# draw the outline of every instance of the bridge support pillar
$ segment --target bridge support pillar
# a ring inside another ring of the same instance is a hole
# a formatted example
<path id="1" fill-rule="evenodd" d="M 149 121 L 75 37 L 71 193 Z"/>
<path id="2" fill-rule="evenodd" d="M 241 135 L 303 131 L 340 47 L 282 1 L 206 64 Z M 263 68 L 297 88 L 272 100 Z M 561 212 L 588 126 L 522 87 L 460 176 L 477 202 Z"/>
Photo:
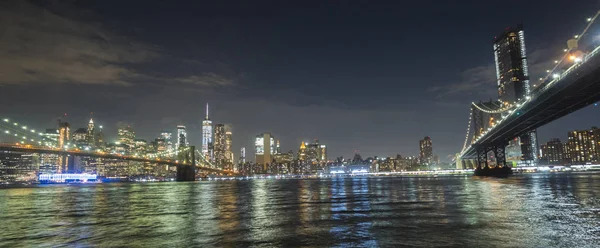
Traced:
<path id="1" fill-rule="evenodd" d="M 493 147 L 495 148 L 493 149 L 495 158 L 496 158 L 496 165 L 498 167 L 505 167 L 507 166 L 506 162 L 505 149 L 506 146 L 504 145 L 498 145 Z"/>
<path id="2" fill-rule="evenodd" d="M 486 148 L 482 148 L 477 150 L 477 168 L 481 169 L 483 168 L 487 168 L 488 166 L 488 162 L 487 155 L 488 149 Z"/>
<path id="3" fill-rule="evenodd" d="M 190 146 L 188 147 L 182 147 L 178 153 L 177 157 L 179 162 L 177 166 L 177 181 L 195 181 L 195 176 L 196 172 L 195 171 L 196 166 L 195 151 L 195 146 Z"/>

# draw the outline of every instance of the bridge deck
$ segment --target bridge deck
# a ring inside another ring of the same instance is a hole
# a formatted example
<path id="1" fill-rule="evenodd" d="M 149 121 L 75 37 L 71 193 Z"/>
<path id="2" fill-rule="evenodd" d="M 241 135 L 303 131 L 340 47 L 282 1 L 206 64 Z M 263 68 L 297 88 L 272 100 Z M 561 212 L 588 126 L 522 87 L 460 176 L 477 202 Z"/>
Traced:
<path id="1" fill-rule="evenodd" d="M 474 143 L 463 152 L 463 158 L 475 158 L 477 153 L 477 147 L 489 146 L 496 144 L 502 144 L 513 138 L 540 127 L 548 123 L 594 103 L 600 101 L 600 56 L 592 56 L 584 63 L 552 85 L 533 99 L 522 106 L 519 110 L 514 112 L 475 143 Z"/>

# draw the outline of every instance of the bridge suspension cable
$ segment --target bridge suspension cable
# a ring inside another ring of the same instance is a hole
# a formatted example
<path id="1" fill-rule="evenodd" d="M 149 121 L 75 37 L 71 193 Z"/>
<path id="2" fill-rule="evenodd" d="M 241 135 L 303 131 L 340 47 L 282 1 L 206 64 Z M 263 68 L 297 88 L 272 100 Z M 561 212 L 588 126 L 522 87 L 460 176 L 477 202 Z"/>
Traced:
<path id="1" fill-rule="evenodd" d="M 469 115 L 469 119 L 466 134 L 465 139 L 461 153 L 465 150 L 466 150 L 468 142 L 471 126 L 472 119 L 472 115 L 473 111 L 470 111 Z"/>
<path id="2" fill-rule="evenodd" d="M 216 168 L 214 164 L 207 159 L 200 151 L 196 150 L 195 151 L 196 155 L 201 159 L 197 161 L 199 162 L 203 162 L 205 164 L 209 165 L 208 167 L 212 168 Z"/>
<path id="3" fill-rule="evenodd" d="M 570 52 L 574 49 L 577 49 L 572 47 L 568 47 L 564 52 L 566 53 L 560 58 L 562 59 L 555 61 L 555 65 L 552 69 L 547 71 L 549 73 L 544 77 L 540 79 L 545 82 L 548 78 L 553 77 L 554 73 L 555 70 L 561 65 L 564 60 L 570 56 Z M 588 23 L 584 29 L 580 34 L 574 36 L 574 38 L 577 44 L 578 44 L 581 39 L 582 39 L 589 29 L 594 23 L 600 14 L 600 10 L 596 12 L 596 14 L 592 17 L 587 19 Z"/>
<path id="4" fill-rule="evenodd" d="M 43 133 L 36 133 L 35 129 L 30 129 L 25 125 L 21 125 L 16 122 L 11 123 L 9 119 L 5 118 L 0 122 L 0 132 L 5 135 L 11 136 L 16 138 L 19 143 L 30 143 L 32 142 L 40 144 L 40 145 L 49 140 L 55 141 L 57 140 L 49 137 L 45 137 Z"/>
<path id="5" fill-rule="evenodd" d="M 507 105 L 504 107 L 499 109 L 495 109 L 487 108 L 484 106 L 480 106 L 474 102 L 472 102 L 472 105 L 481 111 L 487 113 L 502 113 L 507 111 L 514 107 L 512 106 L 514 105 Z"/>

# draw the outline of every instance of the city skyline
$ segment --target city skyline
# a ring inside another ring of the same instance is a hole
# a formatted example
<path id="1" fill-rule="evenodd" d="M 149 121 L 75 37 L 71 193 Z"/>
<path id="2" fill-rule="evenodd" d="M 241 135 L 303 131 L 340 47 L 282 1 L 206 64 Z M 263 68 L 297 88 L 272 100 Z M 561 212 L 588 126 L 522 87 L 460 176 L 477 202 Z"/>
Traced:
<path id="1" fill-rule="evenodd" d="M 131 123 L 138 135 L 146 138 L 155 137 L 160 130 L 182 124 L 186 126 L 191 144 L 201 140 L 202 109 L 205 102 L 211 102 L 211 119 L 216 123 L 231 124 L 234 130 L 233 151 L 251 147 L 256 133 L 270 132 L 281 140 L 282 150 L 296 149 L 297 144 L 317 138 L 327 141 L 330 157 L 351 157 L 355 149 L 366 155 L 391 156 L 398 153 L 414 156 L 419 153 L 418 139 L 430 135 L 434 141 L 434 153 L 444 161 L 460 150 L 470 101 L 497 96 L 491 45 L 495 36 L 506 27 L 523 21 L 527 36 L 527 49 L 532 78 L 537 77 L 561 50 L 572 33 L 580 29 L 593 4 L 569 5 L 564 3 L 528 2 L 523 6 L 535 6 L 539 11 L 531 15 L 518 9 L 508 15 L 475 16 L 482 24 L 465 33 L 466 39 L 450 37 L 445 31 L 466 21 L 459 15 L 476 9 L 484 13 L 491 13 L 490 7 L 476 4 L 447 15 L 447 23 L 427 21 L 417 16 L 409 16 L 423 21 L 423 25 L 439 32 L 434 35 L 403 23 L 392 14 L 398 5 L 377 7 L 349 25 L 324 17 L 293 26 L 290 31 L 269 31 L 281 42 L 289 42 L 305 53 L 284 52 L 285 57 L 277 47 L 262 51 L 267 58 L 238 47 L 231 41 L 216 45 L 198 36 L 189 37 L 190 42 L 210 46 L 212 52 L 184 43 L 148 38 L 148 25 L 137 21 L 148 17 L 141 13 L 134 14 L 131 21 L 117 28 L 106 16 L 106 5 L 97 3 L 79 5 L 65 4 L 13 4 L 9 1 L 2 9 L 20 9 L 31 17 L 45 9 L 50 13 L 42 19 L 59 30 L 74 24 L 81 24 L 90 29 L 77 30 L 73 39 L 84 42 L 74 48 L 78 57 L 88 45 L 93 50 L 124 57 L 108 61 L 116 67 L 95 68 L 136 73 L 137 79 L 124 78 L 108 73 L 100 74 L 98 81 L 67 74 L 68 83 L 49 76 L 43 84 L 24 74 L 14 73 L 0 81 L 3 87 L 0 111 L 7 117 L 31 123 L 47 123 L 35 128 L 42 129 L 54 126 L 56 118 L 66 111 L 73 130 L 84 126 L 89 111 L 105 126 L 105 133 L 114 140 L 118 122 Z M 538 133 L 540 145 L 554 136 L 566 141 L 566 132 L 598 125 L 600 118 L 593 106 L 542 127 Z M 228 36 L 237 37 L 237 28 L 246 27 L 255 32 L 262 21 L 248 17 L 228 22 L 217 22 L 225 31 L 224 36 L 212 33 L 210 27 L 200 26 L 202 30 L 225 40 Z M 402 42 L 406 37 L 389 31 L 403 29 L 418 36 L 427 45 L 441 36 L 447 44 L 431 46 Z M 382 31 L 367 31 L 371 35 L 390 38 L 383 44 L 351 35 L 362 26 L 382 26 Z M 170 62 L 183 65 L 180 70 L 166 67 L 153 74 L 146 72 L 157 68 L 144 62 L 160 63 Z M 346 53 L 354 50 L 369 61 L 375 61 L 374 67 L 346 58 Z M 99 33 L 111 37 L 111 48 L 107 50 L 93 42 Z M 259 4 L 254 7 L 268 14 L 280 10 L 289 14 L 290 6 L 270 7 Z M 245 45 L 261 50 L 263 40 L 246 33 Z M 89 18 L 102 24 L 93 26 L 88 19 L 67 13 L 72 9 L 94 12 Z M 323 38 L 324 44 L 312 42 L 301 35 L 304 28 L 315 28 L 309 32 Z M 22 58 L 49 62 L 56 54 L 39 53 Z M 268 20 L 294 24 L 292 12 L 291 19 L 278 15 L 266 15 Z M 319 68 L 324 65 L 318 61 L 312 66 L 313 54 L 319 54 L 331 68 L 328 72 Z M 354 6 L 340 6 L 341 20 L 348 20 Z M 20 33 L 27 20 L 15 17 L 19 22 L 8 29 Z M 340 28 L 340 37 L 324 34 L 325 28 Z M 225 15 L 225 7 L 216 3 L 214 17 Z M 442 77 L 427 75 L 422 71 L 434 67 Z M 2 40 L 3 47 L 13 49 L 14 39 Z M 159 26 L 157 31 L 181 38 L 184 33 L 170 33 Z M 46 45 L 30 44 L 39 47 L 64 48 L 49 41 Z M 305 125 L 306 120 L 320 120 L 319 124 L 311 126 Z M 115 13 L 114 18 L 124 22 L 125 13 Z M 24 64 L 16 63 L 17 71 L 31 68 Z M 559 10 L 563 11 L 552 19 L 543 13 L 553 13 Z M 314 10 L 300 8 L 299 14 L 311 14 Z M 166 20 L 165 28 L 172 27 L 177 20 Z M 132 63 L 145 69 L 128 68 L 124 63 Z M 54 37 L 55 33 L 42 33 L 41 39 Z M 434 54 L 448 54 L 433 60 L 427 58 Z M 254 62 L 263 62 L 265 69 L 255 68 Z M 248 149 L 247 158 L 254 158 L 253 149 Z M 124 35 L 139 24 L 139 31 Z M 412 57 L 411 64 L 397 58 Z M 406 54 L 408 47 L 421 52 Z M 316 9 L 331 11 L 326 4 Z M 182 48 L 192 52 L 182 56 Z M 150 4 L 144 8 L 153 9 L 158 7 Z M 27 90 L 31 95 L 16 94 Z M 122 46 L 131 41 L 135 46 Z M 437 11 L 449 6 L 437 6 Z M 457 51 L 445 51 L 451 46 Z M 328 23 L 320 29 L 317 24 Z M 51 104 L 42 99 L 53 99 Z M 238 20 L 249 21 L 243 25 Z M 355 43 L 347 42 L 355 37 Z"/>

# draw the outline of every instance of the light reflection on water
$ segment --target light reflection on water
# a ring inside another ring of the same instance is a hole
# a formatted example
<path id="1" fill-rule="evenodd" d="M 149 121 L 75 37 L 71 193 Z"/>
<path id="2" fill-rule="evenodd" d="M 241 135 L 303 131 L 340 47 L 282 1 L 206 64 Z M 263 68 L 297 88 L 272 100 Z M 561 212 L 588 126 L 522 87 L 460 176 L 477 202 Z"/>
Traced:
<path id="1" fill-rule="evenodd" d="M 233 246 L 250 247 L 333 246 L 344 247 L 348 246 L 383 247 L 404 245 L 417 246 L 518 247 L 600 247 L 600 174 L 583 173 L 579 174 L 537 174 L 519 175 L 508 178 L 440 177 L 388 178 L 344 178 L 316 180 L 266 180 L 171 183 L 74 185 L 51 185 L 26 188 L 0 188 L 0 247 L 37 246 L 137 246 L 148 247 Z"/>

